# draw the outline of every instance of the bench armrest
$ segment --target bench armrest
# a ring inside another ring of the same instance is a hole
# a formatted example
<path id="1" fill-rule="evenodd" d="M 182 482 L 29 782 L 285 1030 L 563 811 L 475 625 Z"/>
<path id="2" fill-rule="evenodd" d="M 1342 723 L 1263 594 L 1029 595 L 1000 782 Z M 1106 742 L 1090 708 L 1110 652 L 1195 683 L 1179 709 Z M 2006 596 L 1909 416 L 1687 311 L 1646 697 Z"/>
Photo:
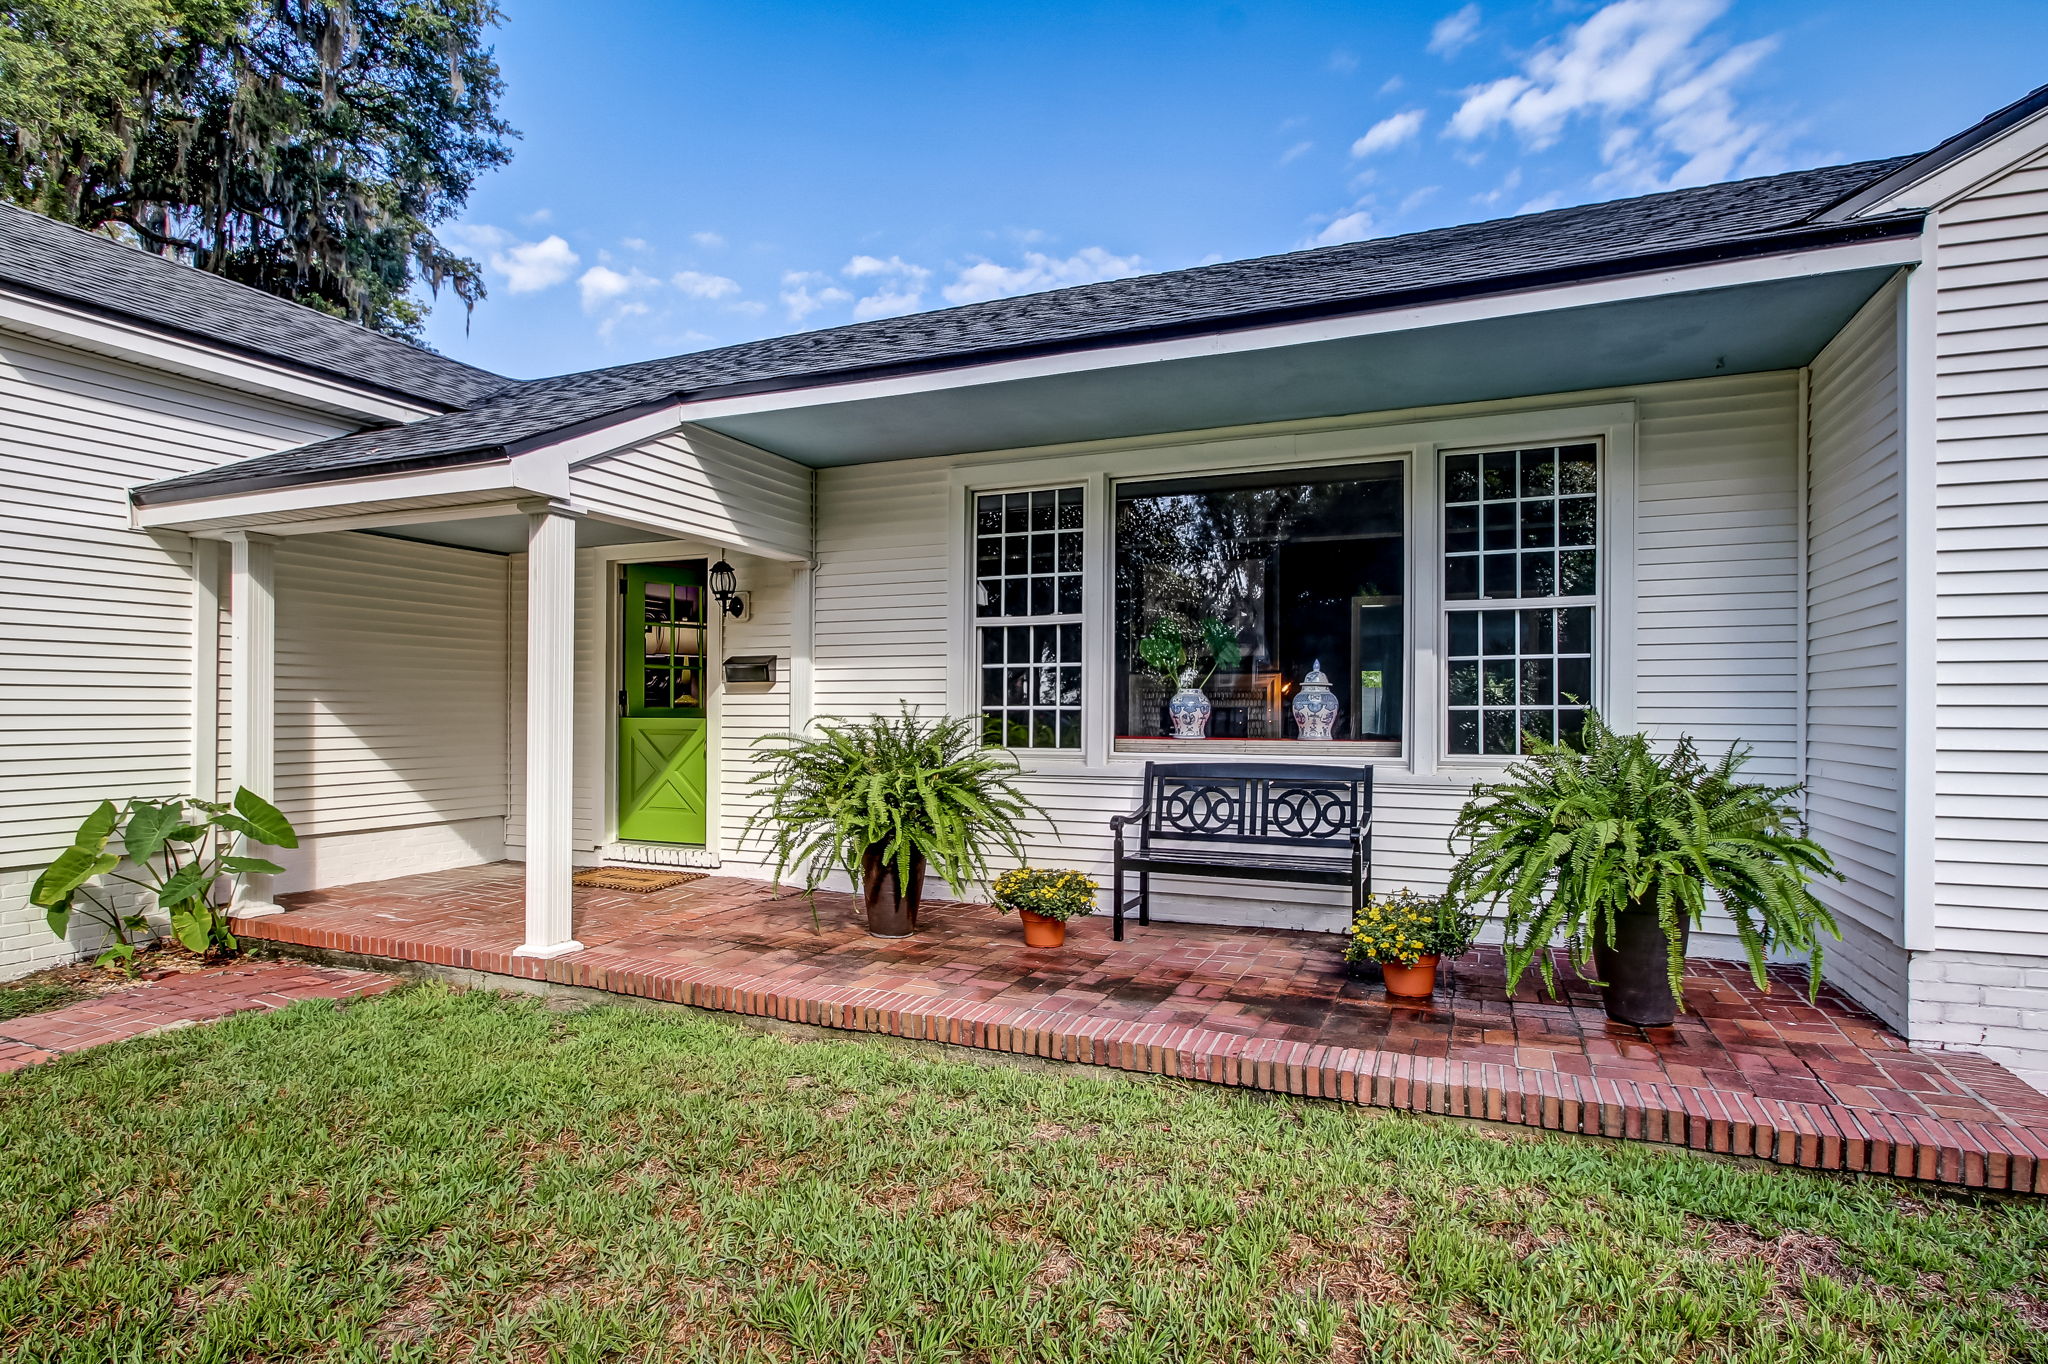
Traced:
<path id="1" fill-rule="evenodd" d="M 1142 821 L 1145 811 L 1141 806 L 1139 809 L 1127 814 L 1111 816 L 1109 823 L 1112 831 L 1119 831 L 1128 826 Z"/>

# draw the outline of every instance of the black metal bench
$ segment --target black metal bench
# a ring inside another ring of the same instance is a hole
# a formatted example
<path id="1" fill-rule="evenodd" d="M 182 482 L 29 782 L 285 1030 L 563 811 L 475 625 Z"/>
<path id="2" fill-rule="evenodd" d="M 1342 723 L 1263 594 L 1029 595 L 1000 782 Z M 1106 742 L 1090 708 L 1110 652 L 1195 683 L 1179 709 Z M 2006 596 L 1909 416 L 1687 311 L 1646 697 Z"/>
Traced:
<path id="1" fill-rule="evenodd" d="M 1141 925 L 1149 925 L 1150 880 L 1154 873 L 1343 886 L 1349 888 L 1354 908 L 1370 893 L 1372 768 L 1278 763 L 1146 763 L 1142 805 L 1133 813 L 1113 817 L 1114 853 L 1113 890 L 1114 938 L 1123 940 L 1126 911 L 1135 905 Z M 1127 851 L 1125 830 L 1134 824 L 1139 828 L 1136 852 Z M 1137 895 L 1126 899 L 1125 872 L 1137 874 Z"/>

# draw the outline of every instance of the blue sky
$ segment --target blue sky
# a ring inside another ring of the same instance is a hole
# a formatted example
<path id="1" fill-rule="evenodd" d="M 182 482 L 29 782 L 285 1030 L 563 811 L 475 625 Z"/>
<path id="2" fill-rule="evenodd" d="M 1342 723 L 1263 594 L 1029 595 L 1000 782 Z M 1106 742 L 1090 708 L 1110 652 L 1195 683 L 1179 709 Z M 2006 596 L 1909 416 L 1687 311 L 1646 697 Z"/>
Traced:
<path id="1" fill-rule="evenodd" d="M 2038 0 L 1778 0 L 1557 0 L 1350 4 L 1220 3 L 581 3 L 502 0 L 509 15 L 497 41 L 512 121 L 525 133 L 511 166 L 484 179 L 447 239 L 485 263 L 490 295 L 467 320 L 458 301 L 442 299 L 427 335 L 445 353 L 518 377 L 595 367 L 866 318 L 1718 180 L 1923 149 L 2048 79 L 2048 5 Z"/>

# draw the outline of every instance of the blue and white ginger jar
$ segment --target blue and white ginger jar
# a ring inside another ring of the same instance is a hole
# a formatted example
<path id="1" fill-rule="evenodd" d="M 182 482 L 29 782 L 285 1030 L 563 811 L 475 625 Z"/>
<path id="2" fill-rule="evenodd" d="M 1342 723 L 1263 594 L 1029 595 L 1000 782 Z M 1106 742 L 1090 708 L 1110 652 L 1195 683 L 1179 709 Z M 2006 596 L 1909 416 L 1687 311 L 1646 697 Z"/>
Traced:
<path id="1" fill-rule="evenodd" d="M 1314 664 L 1291 703 L 1292 712 L 1297 728 L 1297 736 L 1300 740 L 1323 741 L 1331 739 L 1339 711 L 1339 701 L 1328 677 L 1321 671 L 1319 658 Z"/>
<path id="2" fill-rule="evenodd" d="M 1168 713 L 1175 739 L 1198 740 L 1206 738 L 1206 728 L 1212 714 L 1212 706 L 1208 698 L 1195 684 L 1194 670 L 1186 670 L 1178 678 L 1180 688 L 1168 701 Z"/>

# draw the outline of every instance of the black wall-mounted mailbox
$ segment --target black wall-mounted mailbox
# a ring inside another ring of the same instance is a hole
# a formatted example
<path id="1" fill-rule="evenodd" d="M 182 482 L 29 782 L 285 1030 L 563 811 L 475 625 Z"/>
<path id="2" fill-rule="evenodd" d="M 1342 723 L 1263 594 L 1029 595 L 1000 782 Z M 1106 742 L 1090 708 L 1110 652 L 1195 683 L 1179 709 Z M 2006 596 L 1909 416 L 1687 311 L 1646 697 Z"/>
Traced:
<path id="1" fill-rule="evenodd" d="M 772 685 L 776 679 L 776 655 L 746 655 L 726 657 L 723 664 L 724 680 L 729 684 Z"/>

